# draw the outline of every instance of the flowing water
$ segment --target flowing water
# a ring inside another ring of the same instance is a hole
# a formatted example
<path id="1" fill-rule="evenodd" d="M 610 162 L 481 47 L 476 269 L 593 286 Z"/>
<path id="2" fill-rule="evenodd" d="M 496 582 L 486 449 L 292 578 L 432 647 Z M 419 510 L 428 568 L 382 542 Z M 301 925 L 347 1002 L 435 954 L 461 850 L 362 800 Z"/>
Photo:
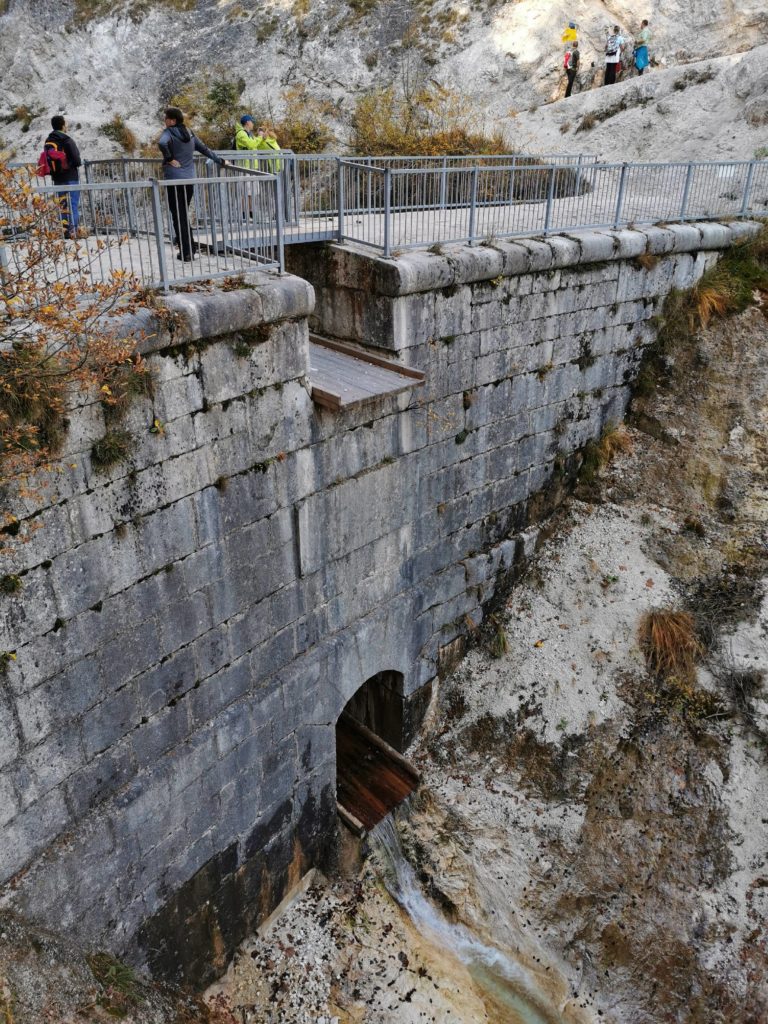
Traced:
<path id="1" fill-rule="evenodd" d="M 418 931 L 439 947 L 450 952 L 466 966 L 485 1005 L 491 1020 L 502 1024 L 565 1024 L 558 1012 L 544 1005 L 541 997 L 533 994 L 533 980 L 527 971 L 498 948 L 481 942 L 465 925 L 451 923 L 423 894 L 412 866 L 404 855 L 393 820 L 390 814 L 378 824 L 369 835 L 372 848 L 380 865 L 388 891 L 409 916 Z"/>

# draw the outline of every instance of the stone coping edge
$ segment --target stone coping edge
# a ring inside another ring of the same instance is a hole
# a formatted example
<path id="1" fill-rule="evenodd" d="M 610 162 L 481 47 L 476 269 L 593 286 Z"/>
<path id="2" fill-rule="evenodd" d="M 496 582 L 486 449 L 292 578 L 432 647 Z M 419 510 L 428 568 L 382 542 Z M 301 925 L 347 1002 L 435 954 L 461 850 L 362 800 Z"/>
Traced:
<path id="1" fill-rule="evenodd" d="M 637 228 L 594 230 L 553 235 L 546 238 L 529 238 L 472 245 L 444 245 L 440 253 L 422 250 L 405 251 L 393 259 L 386 259 L 349 244 L 332 243 L 334 269 L 333 280 L 337 285 L 355 288 L 372 279 L 377 293 L 389 296 L 400 296 L 506 277 L 640 256 L 644 254 L 660 255 L 726 248 L 738 240 L 757 234 L 763 225 L 754 221 L 714 222 L 706 221 Z"/>
<path id="2" fill-rule="evenodd" d="M 213 282 L 209 291 L 177 292 L 157 296 L 156 304 L 126 315 L 118 321 L 117 332 L 122 338 L 133 334 L 138 338 L 137 351 L 146 354 L 197 341 L 210 339 L 267 324 L 289 319 L 307 317 L 313 311 L 315 302 L 314 290 L 309 282 L 288 273 L 280 276 L 261 271 L 244 274 L 242 286 L 224 291 Z"/>

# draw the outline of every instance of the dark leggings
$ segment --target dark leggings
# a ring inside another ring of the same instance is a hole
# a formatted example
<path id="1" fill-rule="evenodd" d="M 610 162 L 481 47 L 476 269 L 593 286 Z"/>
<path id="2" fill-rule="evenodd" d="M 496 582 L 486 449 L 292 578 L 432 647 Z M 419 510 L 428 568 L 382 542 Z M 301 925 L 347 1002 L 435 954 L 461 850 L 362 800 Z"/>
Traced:
<path id="1" fill-rule="evenodd" d="M 577 73 L 577 69 L 567 69 L 566 72 L 568 83 L 567 88 L 565 93 L 565 97 L 569 97 L 571 96 L 574 83 Z"/>
<path id="2" fill-rule="evenodd" d="M 604 85 L 615 84 L 616 80 L 617 70 L 619 66 L 619 62 L 611 62 L 605 64 L 605 70 Z"/>
<path id="3" fill-rule="evenodd" d="M 192 239 L 189 226 L 188 207 L 194 192 L 194 186 L 190 183 L 182 183 L 168 187 L 168 201 L 176 238 L 181 256 L 189 259 L 197 248 Z"/>

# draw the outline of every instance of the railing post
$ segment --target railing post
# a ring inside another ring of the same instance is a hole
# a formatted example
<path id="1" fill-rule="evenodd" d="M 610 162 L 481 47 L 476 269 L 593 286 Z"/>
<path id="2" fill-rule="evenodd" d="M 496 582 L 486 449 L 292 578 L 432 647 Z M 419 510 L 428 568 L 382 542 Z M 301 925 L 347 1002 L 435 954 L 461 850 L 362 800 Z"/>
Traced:
<path id="1" fill-rule="evenodd" d="M 555 181 L 555 167 L 551 166 L 549 174 L 549 178 L 545 216 L 544 234 L 545 236 L 551 231 L 551 220 Z"/>
<path id="2" fill-rule="evenodd" d="M 391 254 L 391 197 L 390 193 L 391 189 L 391 169 L 388 165 L 384 171 L 384 256 L 388 258 Z"/>
<path id="3" fill-rule="evenodd" d="M 342 159 L 337 157 L 337 194 L 338 216 L 338 241 L 342 243 L 344 235 L 344 185 Z"/>
<path id="4" fill-rule="evenodd" d="M 282 189 L 279 174 L 275 179 L 276 209 L 276 232 L 277 252 L 280 274 L 284 273 L 284 214 L 282 198 Z"/>
<path id="5" fill-rule="evenodd" d="M 618 228 L 620 224 L 620 218 L 626 187 L 627 163 L 623 163 L 621 169 L 618 191 L 617 201 L 614 219 L 614 228 Z"/>
<path id="6" fill-rule="evenodd" d="M 582 162 L 582 154 L 579 154 L 577 159 L 576 182 L 576 194 L 579 195 L 581 194 Z"/>
<path id="7" fill-rule="evenodd" d="M 126 157 L 122 155 L 122 180 L 126 188 L 126 194 L 128 218 L 128 230 L 133 236 L 137 236 L 138 232 L 133 192 L 133 190 L 128 188 L 128 183 L 126 167 L 127 163 Z"/>
<path id="8" fill-rule="evenodd" d="M 692 162 L 688 164 L 688 165 L 682 200 L 680 214 L 680 221 L 685 221 L 693 172 L 694 166 Z"/>
<path id="9" fill-rule="evenodd" d="M 515 190 L 516 157 L 512 156 L 510 167 L 510 177 L 509 200 L 509 205 L 514 204 L 515 194 Z"/>
<path id="10" fill-rule="evenodd" d="M 158 255 L 158 262 L 161 284 L 164 291 L 169 292 L 169 285 L 164 237 L 162 211 L 160 195 L 160 187 L 156 179 L 151 179 L 153 216 L 155 237 Z"/>
<path id="11" fill-rule="evenodd" d="M 297 227 L 299 226 L 300 212 L 300 165 L 298 157 L 294 152 L 292 157 L 293 191 L 293 209 L 291 217 L 291 223 Z"/>
<path id="12" fill-rule="evenodd" d="M 471 191 L 470 204 L 469 227 L 469 244 L 471 245 L 475 234 L 476 214 L 478 183 L 478 166 L 473 166 L 471 174 Z"/>
<path id="13" fill-rule="evenodd" d="M 443 157 L 442 164 L 442 169 L 440 187 L 439 204 L 440 210 L 445 209 L 446 205 L 447 191 L 447 157 Z"/>
<path id="14" fill-rule="evenodd" d="M 91 232 L 98 233 L 97 228 L 95 210 L 92 190 L 88 188 L 87 192 L 89 212 L 91 222 L 89 226 Z M 91 162 L 87 160 L 83 162 L 85 180 L 87 184 L 91 184 L 91 177 L 90 168 Z"/>
<path id="15" fill-rule="evenodd" d="M 757 161 L 753 161 L 750 162 L 745 185 L 742 204 L 739 215 L 743 217 L 747 215 L 749 208 L 749 200 Z"/>

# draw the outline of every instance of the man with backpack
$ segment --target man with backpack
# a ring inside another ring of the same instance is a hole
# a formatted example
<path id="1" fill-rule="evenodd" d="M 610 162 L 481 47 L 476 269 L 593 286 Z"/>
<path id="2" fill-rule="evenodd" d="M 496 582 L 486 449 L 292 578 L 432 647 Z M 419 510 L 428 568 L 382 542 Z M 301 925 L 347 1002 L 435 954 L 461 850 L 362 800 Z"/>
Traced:
<path id="1" fill-rule="evenodd" d="M 43 161 L 47 165 L 44 169 L 50 173 L 54 186 L 71 186 L 79 183 L 79 168 L 82 163 L 78 148 L 73 139 L 67 134 L 65 117 L 61 115 L 54 115 L 51 119 L 52 130 L 46 138 L 38 165 L 38 174 Z M 76 238 L 79 224 L 79 210 L 80 194 L 79 190 L 57 192 L 61 209 L 61 220 L 65 238 Z"/>
<path id="2" fill-rule="evenodd" d="M 620 66 L 623 50 L 626 42 L 620 32 L 619 26 L 615 25 L 612 32 L 607 39 L 605 50 L 605 68 L 604 85 L 615 84 L 617 77 L 617 71 Z"/>
<path id="3" fill-rule="evenodd" d="M 577 44 L 574 44 L 568 55 L 568 62 L 566 66 L 566 73 L 568 82 L 565 94 L 566 98 L 571 96 L 575 80 L 577 76 L 580 60 L 580 52 Z"/>

